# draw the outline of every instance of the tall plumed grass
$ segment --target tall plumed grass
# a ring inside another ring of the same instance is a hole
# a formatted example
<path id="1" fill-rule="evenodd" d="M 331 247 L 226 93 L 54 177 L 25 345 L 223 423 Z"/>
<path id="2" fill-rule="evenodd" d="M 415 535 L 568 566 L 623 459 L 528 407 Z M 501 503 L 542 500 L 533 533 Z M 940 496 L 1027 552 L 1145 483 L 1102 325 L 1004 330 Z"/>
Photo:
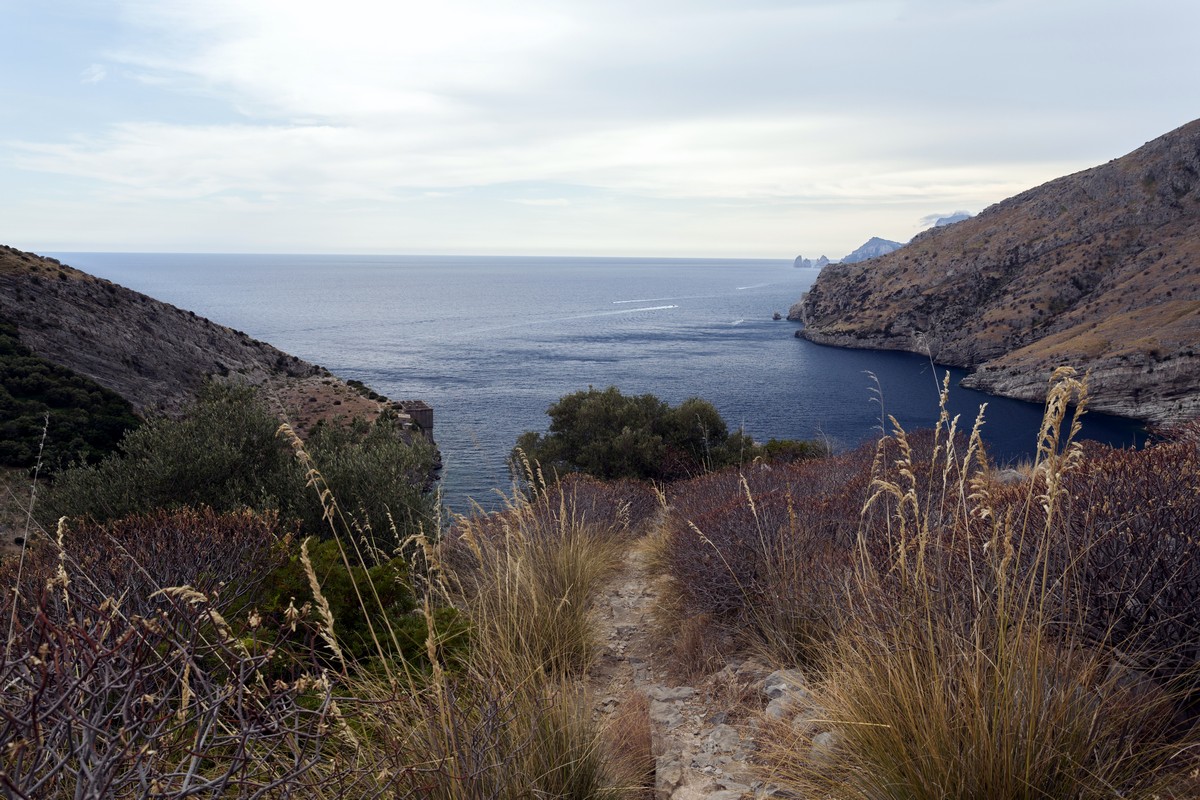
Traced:
<path id="1" fill-rule="evenodd" d="M 455 538 L 448 546 L 462 549 L 455 574 L 455 593 L 472 622 L 471 646 L 494 668 L 517 685 L 536 675 L 575 677 L 587 671 L 596 648 L 590 614 L 593 599 L 612 573 L 629 541 L 629 536 L 593 524 L 577 510 L 569 485 L 560 485 L 552 489 L 543 489 L 534 503 L 519 497 L 498 517 L 462 521 L 453 532 Z"/>
<path id="2" fill-rule="evenodd" d="M 42 534 L 19 575 L 16 565 L 0 567 L 0 580 L 15 588 L 0 599 L 0 611 L 10 625 L 0 667 L 0 794 L 23 800 L 92 797 L 305 798 L 351 800 L 382 798 L 617 798 L 638 782 L 612 753 L 580 687 L 594 644 L 589 612 L 594 595 L 630 534 L 639 491 L 614 492 L 609 502 L 593 483 L 542 488 L 536 501 L 516 496 L 500 515 L 460 520 L 451 533 L 425 529 L 401 539 L 392 525 L 393 552 L 383 551 L 387 536 L 342 508 L 298 437 L 281 428 L 321 505 L 329 534 L 324 542 L 294 541 L 294 527 L 269 514 L 181 508 L 104 522 L 64 521 L 53 538 Z"/>
<path id="3" fill-rule="evenodd" d="M 386 796 L 433 798 L 618 798 L 627 780 L 609 765 L 608 749 L 579 685 L 596 647 L 590 615 L 595 595 L 616 564 L 630 528 L 628 502 L 603 510 L 597 495 L 569 485 L 542 486 L 533 500 L 516 492 L 502 513 L 459 519 L 440 542 L 424 535 L 397 545 L 415 560 L 410 572 L 423 594 L 418 610 L 426 624 L 425 651 L 422 663 L 397 662 L 391 625 L 381 625 L 370 669 L 347 664 L 343 680 L 348 696 L 340 705 L 357 739 L 340 757 L 362 765 L 359 774 L 372 778 L 354 788 L 385 787 Z M 370 557 L 369 551 L 353 542 L 354 521 L 345 518 L 317 470 L 309 463 L 310 480 L 326 505 L 326 518 L 347 562 Z M 440 622 L 444 610 L 454 609 L 461 624 L 448 631 Z M 337 620 L 326 610 L 319 615 L 328 625 L 327 641 L 336 641 Z M 358 594 L 365 605 L 378 595 L 377 587 L 363 586 Z M 320 608 L 320 579 L 310 570 L 313 593 Z M 299 458 L 304 459 L 302 444 L 295 442 Z M 592 524 L 588 511 L 601 518 Z"/>
<path id="4" fill-rule="evenodd" d="M 897 433 L 880 444 L 870 495 L 861 517 L 851 615 L 825 648 L 816 719 L 793 726 L 777 724 L 768 756 L 780 784 L 813 796 L 859 800 L 944 798 L 1077 798 L 1195 796 L 1196 734 L 1176 688 L 1154 679 L 1152 666 L 1116 636 L 1120 614 L 1104 617 L 1089 590 L 1100 536 L 1077 527 L 1070 491 L 1079 491 L 1087 467 L 1083 450 L 1073 439 L 1087 402 L 1087 383 L 1068 371 L 1058 371 L 1052 380 L 1032 478 L 1018 488 L 993 484 L 980 445 L 983 410 L 965 442 L 945 411 L 935 432 L 931 457 L 919 461 L 911 438 L 892 420 Z M 810 735 L 816 730 L 833 731 L 815 750 Z M 1125 552 L 1138 551 L 1138 543 L 1129 540 Z"/>

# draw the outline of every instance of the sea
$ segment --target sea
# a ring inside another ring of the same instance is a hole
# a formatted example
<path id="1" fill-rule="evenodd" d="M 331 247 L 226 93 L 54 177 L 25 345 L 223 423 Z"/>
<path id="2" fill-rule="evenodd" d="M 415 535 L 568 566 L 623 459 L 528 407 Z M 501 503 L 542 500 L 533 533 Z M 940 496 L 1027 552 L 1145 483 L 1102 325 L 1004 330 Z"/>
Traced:
<path id="1" fill-rule="evenodd" d="M 892 416 L 907 430 L 933 426 L 938 416 L 938 390 L 947 371 L 951 376 L 950 409 L 967 429 L 986 402 L 984 436 L 991 458 L 1002 465 L 1032 458 L 1042 411 L 1040 406 L 957 387 L 965 372 L 938 366 L 918 354 L 826 348 L 795 337 L 800 324 L 781 319 L 816 278 L 817 270 L 792 267 L 791 260 L 541 257 L 94 253 L 51 253 L 70 265 L 235 328 L 348 379 L 358 379 L 392 399 L 422 399 L 435 408 L 434 434 L 445 463 L 440 486 L 445 506 L 457 513 L 497 508 L 512 488 L 507 456 L 521 432 L 548 428 L 547 408 L 561 396 L 592 387 L 616 386 L 625 394 L 651 393 L 673 404 L 697 395 L 713 403 L 732 428 L 741 427 L 754 438 L 820 439 L 836 449 L 851 448 L 877 435 Z M 1118 446 L 1139 446 L 1147 435 L 1138 422 L 1089 412 L 1082 435 Z"/>

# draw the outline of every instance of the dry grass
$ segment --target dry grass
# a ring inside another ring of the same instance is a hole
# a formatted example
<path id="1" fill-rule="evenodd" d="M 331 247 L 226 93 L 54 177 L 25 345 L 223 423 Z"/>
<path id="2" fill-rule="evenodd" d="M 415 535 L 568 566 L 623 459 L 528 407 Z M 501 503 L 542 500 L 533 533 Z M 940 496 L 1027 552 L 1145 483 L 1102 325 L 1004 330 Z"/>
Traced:
<path id="1" fill-rule="evenodd" d="M 6 797 L 55 800 L 71 796 L 394 798 L 645 798 L 654 773 L 647 703 L 634 694 L 602 730 L 579 687 L 596 651 L 591 605 L 625 551 L 652 520 L 648 561 L 671 575 L 666 615 L 686 668 L 705 672 L 733 647 L 756 647 L 782 666 L 810 665 L 817 712 L 803 725 L 765 723 L 773 780 L 800 795 L 843 799 L 1195 797 L 1200 660 L 1200 547 L 1190 534 L 1200 516 L 1200 459 L 1192 433 L 1144 453 L 1090 452 L 1074 444 L 1070 402 L 1086 407 L 1084 383 L 1062 374 L 1052 388 L 1037 459 L 1019 484 L 994 481 L 980 450 L 978 429 L 964 434 L 945 413 L 932 434 L 886 437 L 875 452 L 701 477 L 670 490 L 671 519 L 659 520 L 649 488 L 572 480 L 513 497 L 503 513 L 460 520 L 440 542 L 436 531 L 394 545 L 414 559 L 408 574 L 420 596 L 418 615 L 395 619 L 383 588 L 363 578 L 380 555 L 341 511 L 297 437 L 292 441 L 322 502 L 358 607 L 366 613 L 371 654 L 329 656 L 346 621 L 315 567 L 307 566 L 310 595 L 269 621 L 245 600 L 279 555 L 264 540 L 286 537 L 269 515 L 216 515 L 189 511 L 98 526 L 64 525 L 36 556 L 0 608 L 13 627 L 0 666 L 0 784 Z M 406 658 L 400 628 L 424 623 L 423 658 Z M 748 703 L 743 686 L 729 685 L 730 702 Z M 295 647 L 295 631 L 313 633 L 306 650 Z M 814 752 L 813 733 L 830 733 Z"/>
<path id="2" fill-rule="evenodd" d="M 371 675 L 354 679 L 355 694 L 374 698 L 358 715 L 366 747 L 398 796 L 438 798 L 615 798 L 627 795 L 625 767 L 614 768 L 601 730 L 591 719 L 590 705 L 580 692 L 578 678 L 590 664 L 595 645 L 590 615 L 593 597 L 615 565 L 623 538 L 583 523 L 566 494 L 561 492 L 554 525 L 524 498 L 516 497 L 499 517 L 461 520 L 443 550 L 453 558 L 430 565 L 431 587 L 440 587 L 468 619 L 470 644 L 465 655 L 448 659 L 434 625 L 432 594 L 424 610 L 430 622 L 427 644 L 432 674 L 411 677 L 397 688 Z"/>
<path id="3" fill-rule="evenodd" d="M 339 621 L 309 560 L 303 557 L 312 599 L 299 598 L 271 623 L 217 574 L 240 560 L 236 546 L 272 558 L 259 540 L 273 523 L 269 518 L 182 511 L 171 518 L 144 517 L 112 524 L 85 546 L 75 528 L 45 547 L 54 549 L 0 606 L 14 621 L 0 669 L 5 692 L 0 703 L 0 784 L 6 797 L 47 800 L 76 796 L 181 798 L 185 797 L 440 798 L 615 798 L 638 793 L 630 761 L 614 760 L 576 679 L 591 659 L 593 636 L 588 616 L 593 594 L 611 569 L 628 534 L 588 524 L 565 491 L 553 515 L 515 498 L 501 526 L 463 521 L 459 540 L 472 557 L 452 569 L 424 536 L 395 544 L 416 559 L 410 574 L 421 593 L 426 632 L 424 661 L 406 661 L 381 588 L 362 578 L 380 555 L 357 534 L 297 439 L 291 439 L 308 470 L 370 632 L 373 654 L 357 659 L 338 644 Z M 136 535 L 170 522 L 185 539 L 174 544 Z M 451 601 L 466 625 L 469 647 L 461 645 L 463 623 L 446 628 Z M 123 571 L 140 576 L 121 596 L 112 583 Z M 294 642 L 297 630 L 315 632 L 306 652 Z M 191 585 L 161 585 L 192 569 Z M 194 588 L 210 578 L 210 595 Z"/>
<path id="4" fill-rule="evenodd" d="M 604 732 L 607 745 L 608 761 L 621 786 L 630 788 L 630 798 L 654 798 L 656 760 L 653 747 L 649 700 L 643 692 L 635 692 L 623 700 L 609 721 Z"/>
<path id="5" fill-rule="evenodd" d="M 577 481 L 542 486 L 533 500 L 516 493 L 502 513 L 462 520 L 455 526 L 443 552 L 448 554 L 451 593 L 472 621 L 472 647 L 497 671 L 519 685 L 536 675 L 579 676 L 591 665 L 597 645 L 591 616 L 594 597 L 620 564 L 622 553 L 631 541 L 629 516 L 623 505 L 613 514 L 596 507 L 595 491 L 585 491 L 581 500 Z M 594 480 L 581 484 L 586 489 L 594 489 Z"/>
<path id="6" fill-rule="evenodd" d="M 881 458 L 858 545 L 860 564 L 854 588 L 856 615 L 824 649 L 825 676 L 816 698 L 837 743 L 812 759 L 811 741 L 804 732 L 779 736 L 768 752 L 779 783 L 817 796 L 861 800 L 892 798 L 1056 798 L 1191 796 L 1188 773 L 1195 765 L 1196 737 L 1178 716 L 1180 697 L 1137 671 L 1114 648 L 1110 631 L 1085 628 L 1088 609 L 1077 604 L 1085 552 L 1058 536 L 1070 477 L 1082 467 L 1082 450 L 1071 441 L 1078 418 L 1067 421 L 1070 434 L 1059 437 L 1070 399 L 1086 406 L 1086 385 L 1061 372 L 1051 387 L 1034 479 L 1025 484 L 1018 502 L 998 503 L 978 461 L 978 423 L 965 453 L 957 457 L 952 447 L 954 422 L 943 415 L 938 437 L 941 456 L 927 464 L 915 463 L 906 433 L 896 434 L 900 457 L 890 466 Z"/>
<path id="7" fill-rule="evenodd" d="M 590 664 L 595 645 L 590 616 L 593 597 L 616 565 L 625 534 L 587 523 L 571 492 L 543 487 L 536 503 L 517 494 L 500 515 L 460 520 L 441 549 L 424 540 L 401 545 L 420 557 L 412 573 L 422 576 L 428 671 L 418 671 L 408 663 L 389 670 L 385 638 L 379 655 L 385 669 L 352 671 L 345 682 L 355 702 L 344 705 L 360 735 L 352 758 L 368 765 L 395 796 L 431 798 L 615 798 L 622 795 L 621 780 L 610 768 L 602 736 L 576 680 Z M 467 625 L 468 647 L 453 647 L 437 624 L 437 607 L 447 601 L 459 610 Z M 314 471 L 311 478 L 328 502 L 329 518 L 339 536 L 346 530 L 333 497 L 323 490 L 320 475 Z M 545 513 L 552 497 L 558 503 L 552 514 Z"/>

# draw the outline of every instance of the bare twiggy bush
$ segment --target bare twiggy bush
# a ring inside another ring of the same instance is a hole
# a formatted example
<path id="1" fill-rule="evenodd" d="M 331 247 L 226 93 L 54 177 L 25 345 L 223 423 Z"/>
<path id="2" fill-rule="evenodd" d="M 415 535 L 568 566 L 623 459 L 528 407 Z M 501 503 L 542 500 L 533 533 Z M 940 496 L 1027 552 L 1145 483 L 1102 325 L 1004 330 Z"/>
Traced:
<path id="1" fill-rule="evenodd" d="M 864 449 L 824 460 L 752 467 L 744 472 L 728 470 L 671 487 L 669 521 L 660 557 L 672 579 L 671 605 L 683 653 L 711 653 L 729 649 L 724 645 L 760 647 L 774 660 L 791 663 L 811 661 L 813 644 L 828 639 L 840 624 L 857 528 L 857 511 L 865 498 L 870 452 Z"/>
<path id="2" fill-rule="evenodd" d="M 152 596 L 163 587 L 188 585 L 205 595 L 216 609 L 228 609 L 243 603 L 252 595 L 269 573 L 285 560 L 290 531 L 283 530 L 275 514 L 246 511 L 223 514 L 188 508 L 135 515 L 105 524 L 81 520 L 66 520 L 60 527 L 58 541 L 38 547 L 21 582 L 21 592 L 38 596 L 37 588 L 50 579 L 61 563 L 74 578 L 77 597 L 97 606 L 107 598 L 119 598 L 128 614 L 150 615 L 155 606 Z M 6 583 L 10 577 L 0 569 Z"/>
<path id="3" fill-rule="evenodd" d="M 185 586 L 156 593 L 157 609 L 144 615 L 128 615 L 116 597 L 94 604 L 91 593 L 76 593 L 77 581 L 25 600 L 38 611 L 21 617 L 8 655 L 0 664 L 0 742 L 0 783 L 6 797 L 39 800 L 55 798 L 182 797 L 235 798 L 285 796 L 304 787 L 317 788 L 338 770 L 321 765 L 322 746 L 333 733 L 331 685 L 317 675 L 289 683 L 264 681 L 262 670 L 271 657 L 275 633 L 253 628 L 244 639 L 235 639 L 228 623 L 203 594 Z"/>

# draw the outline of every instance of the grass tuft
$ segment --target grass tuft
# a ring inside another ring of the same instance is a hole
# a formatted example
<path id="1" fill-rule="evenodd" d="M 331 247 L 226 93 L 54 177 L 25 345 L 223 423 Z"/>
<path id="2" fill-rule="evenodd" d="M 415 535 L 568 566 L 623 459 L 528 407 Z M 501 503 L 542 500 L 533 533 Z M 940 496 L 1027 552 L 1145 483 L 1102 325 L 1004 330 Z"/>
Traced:
<path id="1" fill-rule="evenodd" d="M 944 413 L 935 432 L 931 458 L 922 462 L 912 439 L 899 426 L 893 441 L 881 442 L 872 488 L 860 525 L 859 562 L 851 592 L 856 612 L 822 650 L 823 678 L 816 699 L 822 725 L 798 733 L 779 723 L 767 754 L 777 779 L 784 787 L 825 797 L 864 800 L 899 798 L 1069 798 L 1193 796 L 1196 738 L 1192 722 L 1181 716 L 1181 694 L 1132 663 L 1146 664 L 1119 645 L 1111 616 L 1105 625 L 1088 589 L 1096 539 L 1070 527 L 1072 490 L 1079 491 L 1087 466 L 1082 448 L 1072 441 L 1087 400 L 1086 383 L 1072 373 L 1058 372 L 1050 391 L 1033 480 L 1018 488 L 990 487 L 978 453 L 979 418 L 964 450 L 954 445 L 956 423 Z M 818 728 L 829 732 L 818 741 L 810 734 Z"/>

